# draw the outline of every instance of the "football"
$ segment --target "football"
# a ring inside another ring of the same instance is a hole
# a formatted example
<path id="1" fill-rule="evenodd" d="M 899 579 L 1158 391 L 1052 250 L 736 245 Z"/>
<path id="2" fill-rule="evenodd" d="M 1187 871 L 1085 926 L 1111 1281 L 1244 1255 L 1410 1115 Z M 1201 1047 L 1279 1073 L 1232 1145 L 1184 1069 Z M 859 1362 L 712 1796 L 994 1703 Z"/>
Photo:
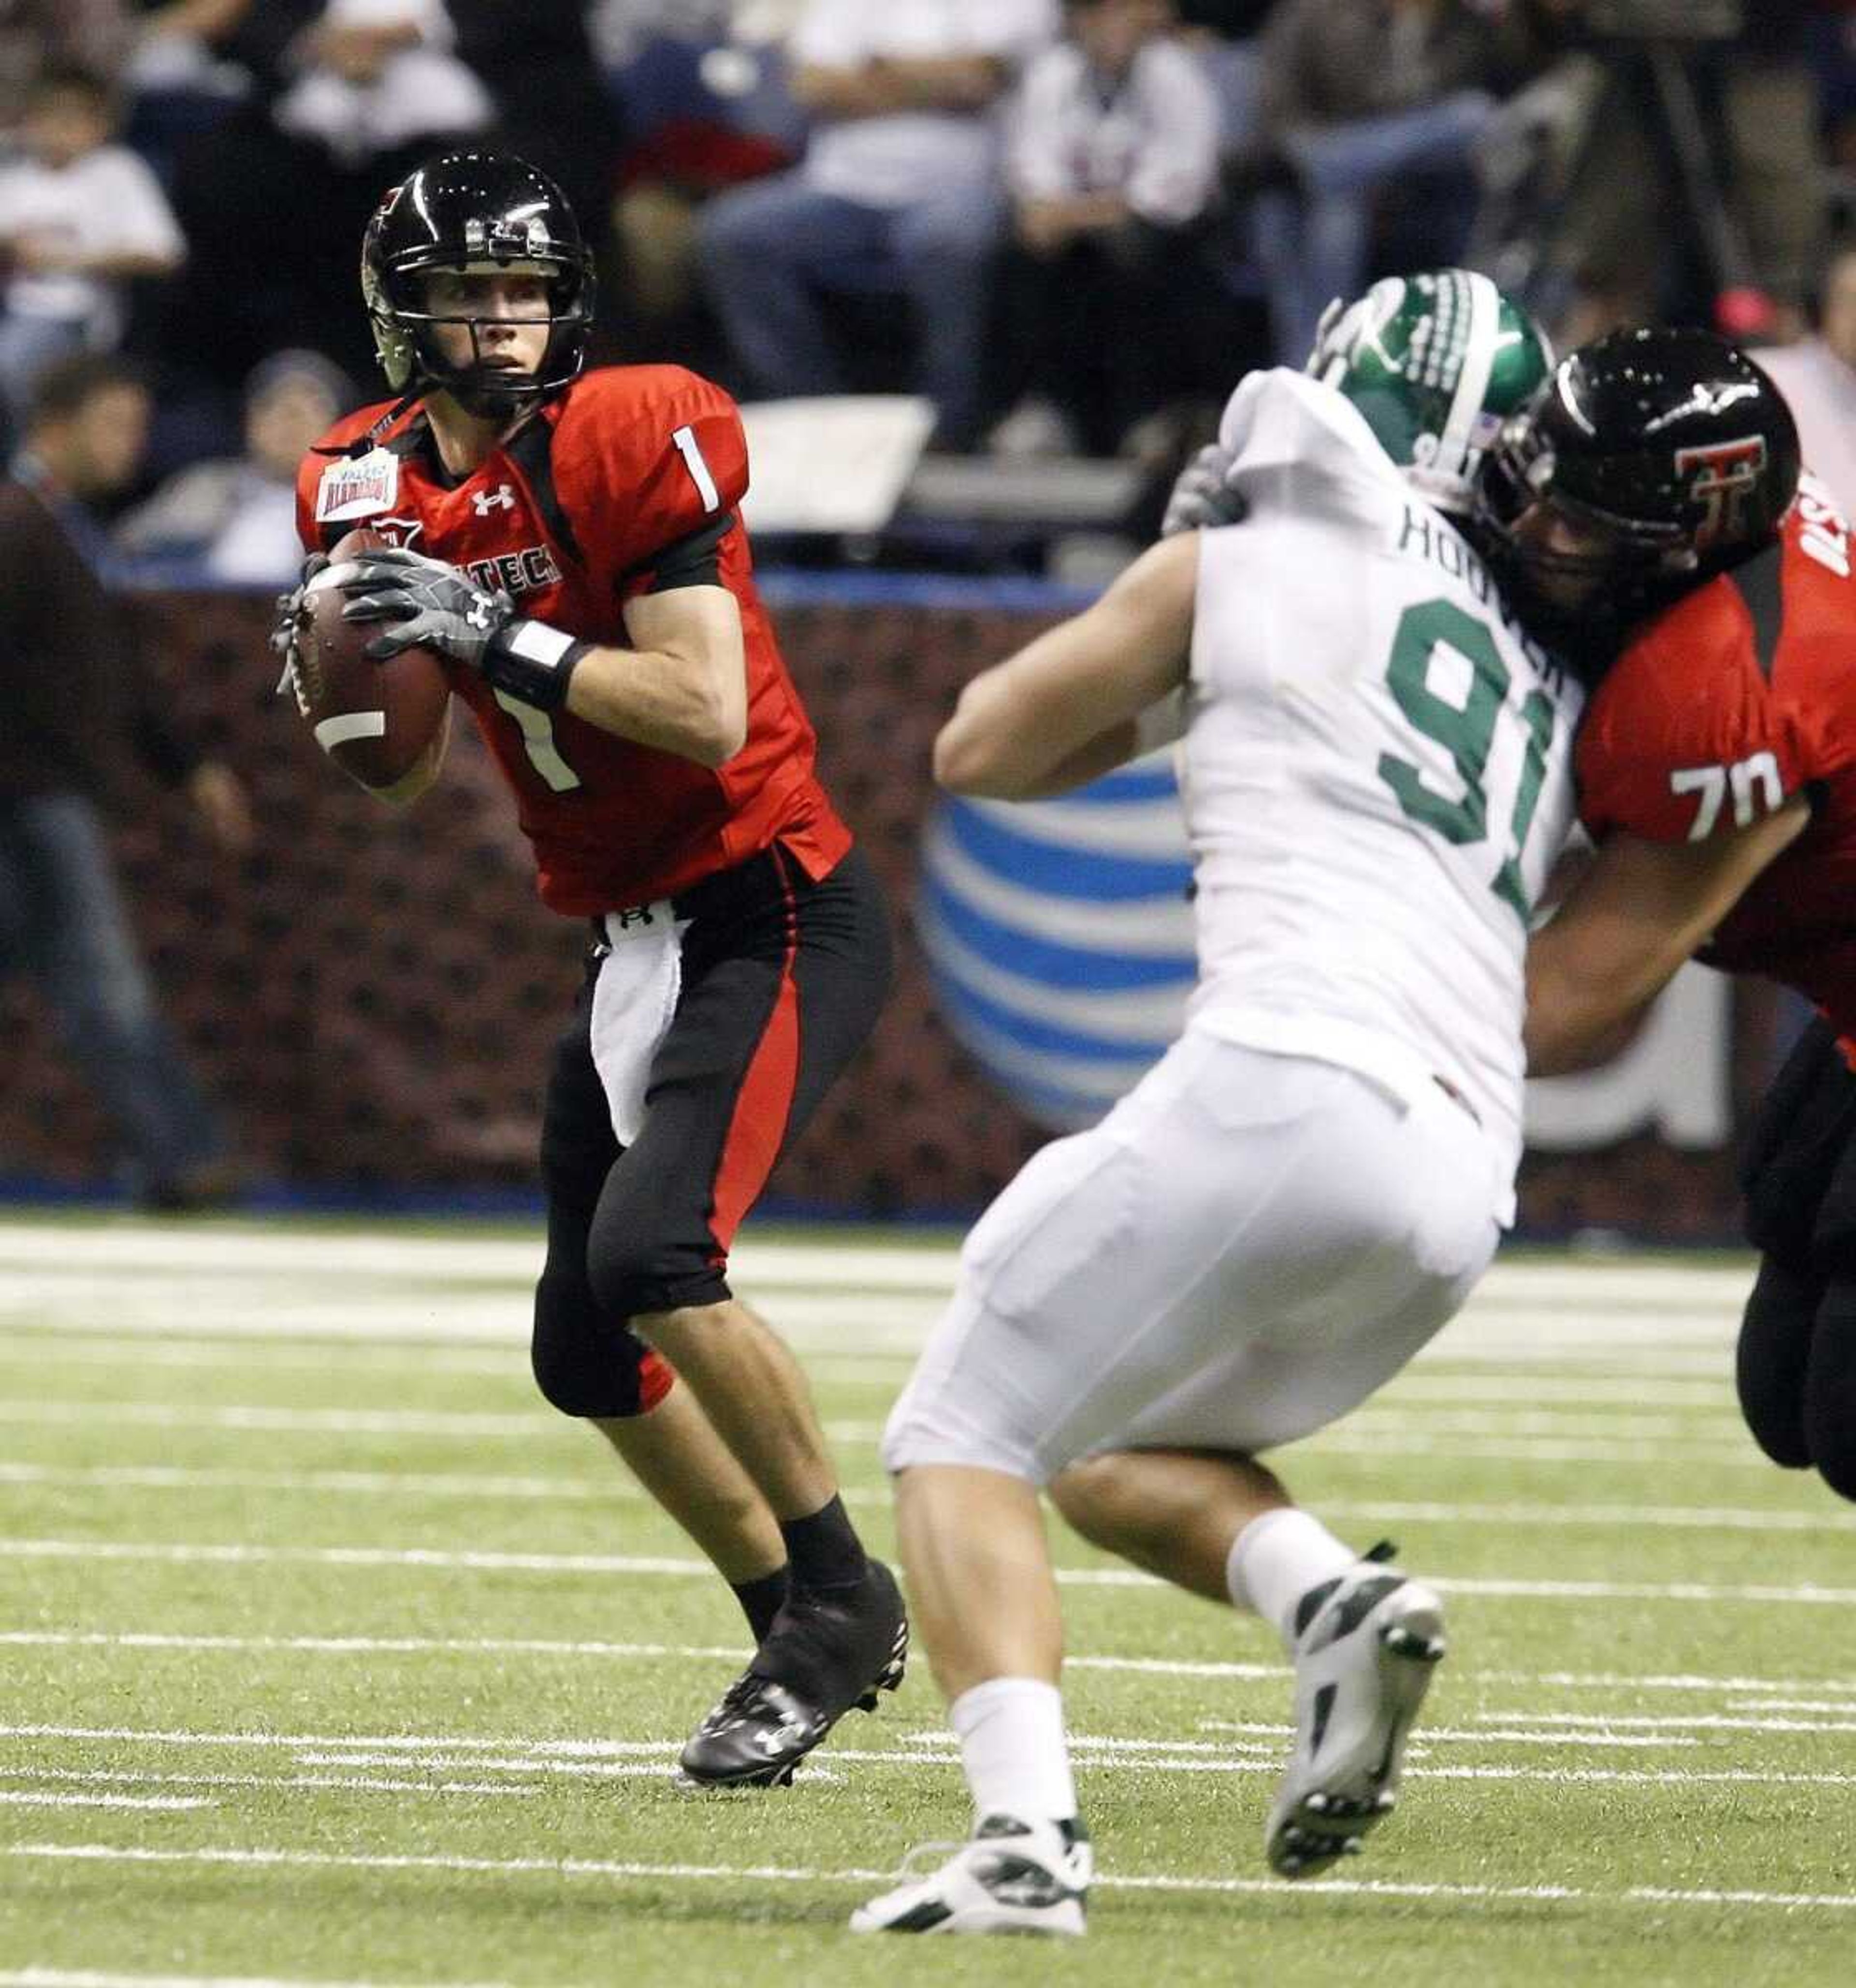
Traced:
<path id="1" fill-rule="evenodd" d="M 371 789 L 388 787 L 408 775 L 439 732 L 450 692 L 442 663 L 430 650 L 415 647 L 381 663 L 367 658 L 364 647 L 389 624 L 349 623 L 341 616 L 346 598 L 334 582 L 344 563 L 364 551 L 388 548 L 389 539 L 364 527 L 349 532 L 330 549 L 330 563 L 306 588 L 293 678 L 298 708 L 323 749 L 344 771 Z"/>

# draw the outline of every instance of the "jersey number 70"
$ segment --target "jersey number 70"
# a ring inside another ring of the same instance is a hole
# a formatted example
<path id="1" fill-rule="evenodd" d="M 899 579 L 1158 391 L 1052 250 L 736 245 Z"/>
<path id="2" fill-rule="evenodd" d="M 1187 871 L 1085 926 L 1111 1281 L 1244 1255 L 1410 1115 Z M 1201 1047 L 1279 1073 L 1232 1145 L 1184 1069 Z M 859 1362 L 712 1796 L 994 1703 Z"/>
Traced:
<path id="1" fill-rule="evenodd" d="M 1420 767 L 1390 752 L 1380 754 L 1377 769 L 1407 815 L 1460 846 L 1480 843 L 1488 833 L 1488 800 L 1484 783 L 1499 723 L 1505 711 L 1512 678 L 1492 634 L 1485 624 L 1449 600 L 1437 599 L 1408 607 L 1400 619 L 1387 665 L 1387 684 L 1400 709 L 1417 731 L 1449 752 L 1464 789 L 1459 799 L 1445 798 L 1426 785 Z M 1526 733 L 1524 758 L 1509 827 L 1511 848 L 1489 886 L 1527 925 L 1532 915 L 1521 867 L 1522 852 L 1539 800 L 1558 713 L 1553 698 L 1536 689 L 1521 704 L 1518 716 Z M 1468 695 L 1460 707 L 1433 691 L 1428 681 L 1431 658 L 1445 644 L 1471 665 Z"/>

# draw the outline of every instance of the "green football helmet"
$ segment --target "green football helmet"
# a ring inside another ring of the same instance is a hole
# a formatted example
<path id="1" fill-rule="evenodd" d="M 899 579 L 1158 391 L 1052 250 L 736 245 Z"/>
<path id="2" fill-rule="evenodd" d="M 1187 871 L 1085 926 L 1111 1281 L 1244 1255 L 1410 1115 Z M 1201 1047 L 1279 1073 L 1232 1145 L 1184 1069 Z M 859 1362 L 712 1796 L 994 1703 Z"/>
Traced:
<path id="1" fill-rule="evenodd" d="M 1476 470 L 1505 418 L 1526 404 L 1552 370 L 1553 356 L 1548 337 L 1524 309 L 1482 275 L 1464 269 L 1448 269 L 1380 280 L 1351 304 L 1336 299 L 1324 313 L 1306 370 L 1341 393 L 1358 407 L 1387 455 L 1421 493 L 1442 510 L 1465 515 L 1471 510 Z"/>

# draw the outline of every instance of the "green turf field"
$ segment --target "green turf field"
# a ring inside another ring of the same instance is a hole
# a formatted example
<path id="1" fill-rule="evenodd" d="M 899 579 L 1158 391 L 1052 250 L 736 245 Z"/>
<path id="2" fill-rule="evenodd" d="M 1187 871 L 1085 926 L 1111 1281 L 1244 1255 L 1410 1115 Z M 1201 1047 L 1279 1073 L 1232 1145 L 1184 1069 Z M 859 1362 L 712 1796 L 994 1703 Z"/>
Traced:
<path id="1" fill-rule="evenodd" d="M 1081 1787 L 1104 1872 L 1081 1944 L 859 1940 L 840 1929 L 914 1842 L 964 1833 L 964 1788 L 924 1666 L 877 1719 L 853 1716 L 790 1792 L 692 1797 L 672 1784 L 674 1752 L 743 1655 L 743 1628 L 727 1594 L 581 1432 L 533 1396 L 523 1345 L 536 1242 L 520 1233 L 12 1220 L 0 1237 L 0 1988 L 107 1988 L 110 1983 L 557 1984 L 969 1982 L 1333 1984 L 1846 1983 L 1856 1979 L 1856 1512 L 1757 1459 L 1736 1418 L 1726 1374 L 1743 1266 L 1525 1260 L 1498 1267 L 1468 1314 L 1403 1379 L 1338 1429 L 1278 1459 L 1301 1496 L 1363 1547 L 1386 1532 L 1448 1598 L 1452 1644 L 1414 1749 L 1402 1809 L 1342 1881 L 1289 1885 L 1262 1866 L 1260 1823 L 1286 1729 L 1287 1676 L 1260 1627 L 1136 1580 L 1058 1532 L 1072 1659 L 1067 1685 Z M 739 1282 L 804 1351 L 862 1523 L 890 1537 L 876 1438 L 952 1265 L 946 1247 L 783 1238 L 743 1247 Z"/>

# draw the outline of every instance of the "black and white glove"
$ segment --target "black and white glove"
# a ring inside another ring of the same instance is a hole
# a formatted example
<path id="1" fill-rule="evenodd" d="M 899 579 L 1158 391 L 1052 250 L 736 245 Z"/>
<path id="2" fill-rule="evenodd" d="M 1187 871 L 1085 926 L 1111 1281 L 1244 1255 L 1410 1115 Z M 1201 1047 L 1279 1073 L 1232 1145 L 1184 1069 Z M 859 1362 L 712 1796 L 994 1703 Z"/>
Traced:
<path id="1" fill-rule="evenodd" d="M 306 615 L 305 600 L 309 583 L 330 563 L 327 555 L 319 550 L 310 553 L 302 563 L 297 585 L 290 590 L 276 597 L 276 617 L 268 637 L 269 646 L 278 659 L 281 671 L 275 693 L 280 695 L 288 688 L 295 694 L 300 708 L 307 708 L 300 679 L 300 633 Z"/>
<path id="2" fill-rule="evenodd" d="M 509 594 L 480 587 L 466 573 L 446 563 L 404 549 L 365 552 L 344 564 L 334 583 L 347 598 L 342 616 L 348 622 L 392 624 L 367 645 L 366 655 L 380 663 L 415 646 L 429 648 L 482 674 L 492 686 L 533 707 L 552 711 L 564 702 L 572 670 L 591 646 L 540 622 L 521 617 Z"/>
<path id="3" fill-rule="evenodd" d="M 1161 535 L 1163 538 L 1195 529 L 1221 527 L 1240 522 L 1248 513 L 1248 505 L 1241 493 L 1229 486 L 1227 478 L 1235 458 L 1234 452 L 1216 441 L 1197 450 L 1175 479 L 1162 520 Z"/>

